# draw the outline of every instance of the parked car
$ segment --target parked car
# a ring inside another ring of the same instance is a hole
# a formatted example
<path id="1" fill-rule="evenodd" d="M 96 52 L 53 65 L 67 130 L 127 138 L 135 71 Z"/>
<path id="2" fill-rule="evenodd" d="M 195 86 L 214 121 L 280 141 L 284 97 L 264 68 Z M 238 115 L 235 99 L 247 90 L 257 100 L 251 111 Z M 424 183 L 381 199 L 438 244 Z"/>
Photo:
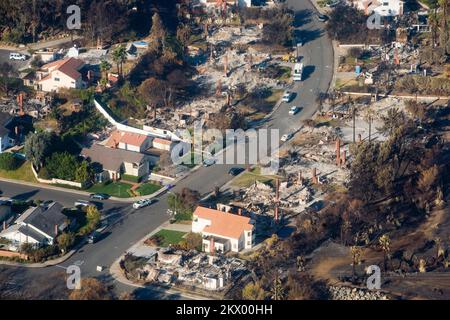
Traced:
<path id="1" fill-rule="evenodd" d="M 298 110 L 300 110 L 298 106 L 292 106 L 289 111 L 290 116 L 291 115 L 294 115 L 300 111 Z"/>
<path id="2" fill-rule="evenodd" d="M 158 201 L 156 198 L 152 198 L 154 199 L 143 199 L 138 201 L 132 204 L 134 209 L 139 209 L 150 205 Z"/>
<path id="3" fill-rule="evenodd" d="M 293 137 L 293 134 L 291 133 L 287 133 L 289 134 L 285 134 L 281 137 L 281 141 L 285 142 L 289 140 Z"/>
<path id="4" fill-rule="evenodd" d="M 317 14 L 317 19 L 322 22 L 324 22 L 328 20 L 329 19 L 328 16 L 327 16 L 323 14 Z"/>
<path id="5" fill-rule="evenodd" d="M 9 58 L 10 60 L 25 61 L 27 58 L 24 54 L 16 53 L 10 53 Z"/>
<path id="6" fill-rule="evenodd" d="M 292 100 L 293 94 L 292 92 L 288 91 L 286 91 L 283 96 L 282 99 L 282 101 L 288 103 Z"/>
<path id="7" fill-rule="evenodd" d="M 106 223 L 105 225 L 103 225 L 99 228 L 97 229 L 93 232 L 91 234 L 88 238 L 88 242 L 89 244 L 93 244 L 97 242 L 101 237 L 102 235 L 102 233 L 107 227 Z"/>
<path id="8" fill-rule="evenodd" d="M 106 200 L 111 197 L 110 196 L 109 194 L 101 193 L 94 193 L 96 194 L 91 194 L 90 197 L 91 199 L 102 200 Z"/>
<path id="9" fill-rule="evenodd" d="M 234 167 L 230 169 L 228 173 L 229 175 L 236 176 L 240 174 L 241 172 L 245 170 L 244 168 Z"/>
<path id="10" fill-rule="evenodd" d="M 92 203 L 92 202 L 84 200 L 77 200 L 76 202 L 75 200 L 74 206 L 77 207 L 83 207 L 94 206 L 96 205 Z"/>
<path id="11" fill-rule="evenodd" d="M 215 164 L 216 162 L 216 160 L 212 158 L 207 158 L 209 159 L 205 159 L 203 162 L 203 166 L 205 167 L 208 167 Z"/>

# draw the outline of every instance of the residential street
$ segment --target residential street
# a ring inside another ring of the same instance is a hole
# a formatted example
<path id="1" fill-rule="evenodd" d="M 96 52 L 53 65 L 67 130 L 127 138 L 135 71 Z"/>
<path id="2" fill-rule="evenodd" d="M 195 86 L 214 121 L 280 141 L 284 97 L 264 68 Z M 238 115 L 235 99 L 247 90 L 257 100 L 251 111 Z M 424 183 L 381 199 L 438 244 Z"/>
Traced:
<path id="1" fill-rule="evenodd" d="M 317 109 L 316 97 L 319 92 L 326 92 L 332 79 L 333 67 L 333 51 L 330 39 L 324 34 L 323 23 L 319 22 L 314 15 L 314 8 L 310 2 L 305 0 L 288 0 L 289 5 L 297 12 L 296 23 L 300 27 L 298 32 L 304 44 L 300 52 L 305 68 L 304 81 L 296 83 L 292 90 L 298 94 L 290 104 L 283 103 L 266 122 L 263 127 L 280 129 L 280 135 L 295 130 L 301 126 L 301 121 L 310 118 Z M 149 207 L 138 210 L 132 209 L 131 204 L 111 201 L 104 201 L 103 214 L 111 217 L 110 221 L 111 226 L 106 237 L 94 244 L 88 244 L 61 265 L 65 267 L 74 264 L 80 265 L 83 277 L 101 277 L 111 280 L 108 269 L 111 264 L 132 245 L 163 223 L 168 220 L 167 209 L 167 193 L 160 197 L 158 202 Z M 202 167 L 180 182 L 173 188 L 172 192 L 180 191 L 184 187 L 197 190 L 204 196 L 213 190 L 217 186 L 221 186 L 233 178 L 227 172 L 233 165 L 214 165 L 210 167 Z M 10 196 L 16 199 L 36 199 L 57 201 L 66 206 L 72 206 L 74 201 L 84 198 L 76 194 L 36 188 L 31 186 L 22 185 L 0 182 L 0 188 L 3 192 L 2 196 Z M 63 271 L 59 266 L 42 269 L 34 269 L 0 266 L 0 272 L 6 270 L 15 274 L 15 282 L 22 286 L 37 279 L 41 281 L 50 281 L 63 278 L 55 276 Z M 174 299 L 182 297 L 157 291 L 137 289 L 137 298 L 154 299 Z M 302 110 L 295 116 L 289 116 L 288 111 L 291 105 L 298 105 Z M 129 291 L 134 289 L 115 282 L 118 291 Z M 96 272 L 97 265 L 106 267 L 103 272 Z"/>

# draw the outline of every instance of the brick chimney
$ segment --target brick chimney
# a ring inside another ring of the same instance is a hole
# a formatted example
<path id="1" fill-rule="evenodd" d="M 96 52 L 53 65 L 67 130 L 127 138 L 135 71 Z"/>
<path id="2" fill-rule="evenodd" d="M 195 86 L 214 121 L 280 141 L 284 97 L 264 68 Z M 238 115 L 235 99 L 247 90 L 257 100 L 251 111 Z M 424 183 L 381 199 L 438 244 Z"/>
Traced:
<path id="1" fill-rule="evenodd" d="M 6 222 L 7 221 L 3 221 L 3 231 L 6 230 L 7 227 Z"/>
<path id="2" fill-rule="evenodd" d="M 227 78 L 228 76 L 228 55 L 226 54 L 224 58 L 224 73 Z"/>
<path id="3" fill-rule="evenodd" d="M 58 224 L 55 224 L 54 229 L 55 236 L 59 235 L 58 234 Z"/>
<path id="4" fill-rule="evenodd" d="M 346 163 L 346 151 L 345 149 L 342 153 L 342 160 L 341 158 L 342 165 L 345 165 Z"/>
<path id="5" fill-rule="evenodd" d="M 313 168 L 312 173 L 312 182 L 313 184 L 317 184 L 318 182 L 317 173 L 317 169 L 315 168 Z"/>
<path id="6" fill-rule="evenodd" d="M 302 174 L 301 170 L 299 170 L 298 175 L 298 179 L 297 183 L 299 186 L 302 182 Z"/>
<path id="7" fill-rule="evenodd" d="M 213 255 L 214 255 L 215 251 L 215 244 L 214 239 L 212 236 L 210 239 L 210 254 Z"/>
<path id="8" fill-rule="evenodd" d="M 339 167 L 341 163 L 340 158 L 340 140 L 339 137 L 336 141 L 336 145 L 335 149 L 336 155 L 336 163 Z"/>

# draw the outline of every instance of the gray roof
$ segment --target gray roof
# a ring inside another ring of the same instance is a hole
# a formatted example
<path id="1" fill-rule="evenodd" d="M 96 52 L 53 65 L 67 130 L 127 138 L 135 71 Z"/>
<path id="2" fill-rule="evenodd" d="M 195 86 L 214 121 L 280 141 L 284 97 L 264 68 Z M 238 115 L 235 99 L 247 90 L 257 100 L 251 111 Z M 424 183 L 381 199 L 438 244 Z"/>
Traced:
<path id="1" fill-rule="evenodd" d="M 0 205 L 0 222 L 6 221 L 11 215 L 11 207 L 8 205 Z"/>
<path id="2" fill-rule="evenodd" d="M 30 227 L 26 226 L 20 226 L 18 230 L 19 231 L 23 234 L 30 237 L 34 239 L 40 243 L 44 243 L 47 242 L 47 238 L 42 234 L 36 231 Z"/>
<path id="3" fill-rule="evenodd" d="M 145 155 L 140 153 L 126 150 L 106 147 L 98 144 L 94 144 L 89 148 L 85 148 L 81 151 L 81 155 L 91 159 L 91 162 L 96 162 L 102 164 L 104 169 L 111 171 L 119 171 L 121 167 L 124 162 L 131 163 L 141 163 L 145 156 Z"/>
<path id="4" fill-rule="evenodd" d="M 0 137 L 4 137 L 6 135 L 10 133 L 9 127 L 8 129 L 7 126 L 13 118 L 10 114 L 2 112 L 0 112 Z"/>
<path id="5" fill-rule="evenodd" d="M 66 220 L 68 219 L 62 212 L 63 206 L 57 202 L 51 204 L 46 208 L 42 206 L 38 206 L 31 214 L 24 219 L 24 223 L 29 224 L 42 231 L 50 236 L 54 236 L 54 231 L 55 225 L 58 225 L 59 230 L 63 229 L 66 225 Z"/>

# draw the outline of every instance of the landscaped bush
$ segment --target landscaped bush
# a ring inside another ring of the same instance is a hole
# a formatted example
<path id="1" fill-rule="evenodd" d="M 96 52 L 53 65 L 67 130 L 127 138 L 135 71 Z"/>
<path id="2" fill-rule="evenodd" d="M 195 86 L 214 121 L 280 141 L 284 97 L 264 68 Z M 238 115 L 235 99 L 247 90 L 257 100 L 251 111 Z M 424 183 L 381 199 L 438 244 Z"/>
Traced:
<path id="1" fill-rule="evenodd" d="M 0 156 L 0 169 L 3 170 L 14 170 L 18 168 L 20 164 L 20 162 L 13 154 L 9 153 L 1 153 Z"/>
<path id="2" fill-rule="evenodd" d="M 144 244 L 150 246 L 161 246 L 164 240 L 164 238 L 162 235 L 156 234 L 145 240 Z"/>

